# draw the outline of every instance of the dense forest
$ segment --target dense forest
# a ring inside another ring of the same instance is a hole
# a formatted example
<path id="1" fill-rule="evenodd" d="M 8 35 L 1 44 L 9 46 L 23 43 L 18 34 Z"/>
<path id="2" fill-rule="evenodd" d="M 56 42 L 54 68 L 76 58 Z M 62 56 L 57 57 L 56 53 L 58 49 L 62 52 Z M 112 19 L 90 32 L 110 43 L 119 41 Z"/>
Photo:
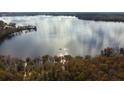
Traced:
<path id="1" fill-rule="evenodd" d="M 107 48 L 101 51 L 101 55 L 97 55 L 96 57 L 91 57 L 87 55 L 88 56 L 83 57 L 79 56 L 73 57 L 69 55 L 64 56 L 63 58 L 55 56 L 54 57 L 47 55 L 46 55 L 42 57 L 34 58 L 35 59 L 29 58 L 29 57 L 24 60 L 16 58 L 13 58 L 9 56 L 0 56 L 0 80 L 19 80 L 17 81 L 24 80 L 31 80 L 42 81 L 46 80 L 53 81 L 76 81 L 94 81 L 99 80 L 99 81 L 118 80 L 124 80 L 124 49 L 122 48 L 121 47 L 119 53 L 114 53 L 114 50 L 111 48 Z M 65 59 L 65 63 L 61 63 L 62 58 L 63 59 Z"/>

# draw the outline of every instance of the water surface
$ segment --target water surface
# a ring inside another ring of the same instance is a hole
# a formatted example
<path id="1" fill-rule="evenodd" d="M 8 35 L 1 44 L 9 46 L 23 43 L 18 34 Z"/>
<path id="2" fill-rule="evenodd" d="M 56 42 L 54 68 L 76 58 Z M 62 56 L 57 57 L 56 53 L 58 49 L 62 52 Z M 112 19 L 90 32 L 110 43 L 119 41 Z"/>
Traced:
<path id="1" fill-rule="evenodd" d="M 0 17 L 0 20 L 3 20 L 8 23 L 10 22 L 14 22 L 18 25 L 28 25 L 28 24 L 37 26 L 37 30 L 35 33 L 35 31 L 28 33 L 23 33 L 8 40 L 8 39 L 3 42 L 0 46 L 0 54 L 5 55 L 10 55 L 16 57 L 28 57 L 26 56 L 33 57 L 42 56 L 47 54 L 52 55 L 52 56 L 57 55 L 59 48 L 65 48 L 69 49 L 67 51 L 70 55 L 74 56 L 81 55 L 79 56 L 90 55 L 96 55 L 100 53 L 100 50 L 106 47 L 112 47 L 116 48 L 120 47 L 124 47 L 124 23 L 122 22 L 101 22 L 81 20 L 73 16 L 48 16 L 42 15 L 40 16 L 25 16 L 5 17 Z"/>

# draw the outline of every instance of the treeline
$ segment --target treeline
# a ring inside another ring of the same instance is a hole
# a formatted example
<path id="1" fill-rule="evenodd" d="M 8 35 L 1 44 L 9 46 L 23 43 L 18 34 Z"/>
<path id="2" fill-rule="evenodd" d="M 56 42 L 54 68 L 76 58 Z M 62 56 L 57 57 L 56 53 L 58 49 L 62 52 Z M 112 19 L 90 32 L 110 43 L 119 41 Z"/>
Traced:
<path id="1" fill-rule="evenodd" d="M 85 15 L 78 14 L 76 15 L 79 19 L 88 20 L 100 21 L 113 22 L 124 22 L 124 15 L 123 17 L 124 14 L 118 14 L 114 13 L 116 14 L 110 13 L 103 13 L 99 14 L 101 13 L 95 14 L 90 13 L 88 14 L 83 14 Z"/>
<path id="2" fill-rule="evenodd" d="M 46 80 L 53 81 L 76 81 L 93 81 L 97 80 L 101 81 L 116 80 L 124 80 L 124 53 L 121 51 L 124 49 L 120 48 L 120 52 L 116 55 L 111 53 L 115 53 L 109 51 L 115 51 L 111 48 L 107 48 L 103 50 L 102 49 L 101 55 L 95 56 L 97 57 L 92 57 L 88 56 L 84 57 L 79 56 L 73 57 L 69 55 L 62 57 L 64 58 L 58 57 L 56 56 L 52 57 L 48 55 L 42 57 L 31 59 L 33 58 L 27 58 L 24 60 L 19 59 L 10 57 L 11 56 L 0 56 L 0 80 L 23 80 L 31 80 L 42 81 Z M 66 61 L 64 64 L 60 62 L 63 59 L 67 60 Z M 112 55 L 107 55 L 110 54 Z M 107 51 L 109 52 L 106 52 Z"/>
<path id="3" fill-rule="evenodd" d="M 7 13 L 9 12 L 2 12 L 1 11 L 0 16 L 31 16 L 44 15 L 59 16 L 75 16 L 79 18 L 79 19 L 88 20 L 103 21 L 107 21 L 120 22 L 124 22 L 124 13 L 120 12 L 121 13 L 117 12 L 118 13 L 114 12 L 18 12 L 20 13 L 12 12 Z"/>

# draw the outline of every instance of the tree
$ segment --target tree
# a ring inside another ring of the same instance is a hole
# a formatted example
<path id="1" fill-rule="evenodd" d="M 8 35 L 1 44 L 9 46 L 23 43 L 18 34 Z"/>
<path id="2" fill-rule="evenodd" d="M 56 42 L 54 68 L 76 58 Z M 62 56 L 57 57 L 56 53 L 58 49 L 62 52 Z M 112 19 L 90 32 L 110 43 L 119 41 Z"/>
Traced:
<path id="1" fill-rule="evenodd" d="M 108 47 L 103 50 L 101 50 L 101 55 L 103 56 L 107 56 L 108 57 L 113 55 L 113 49 Z"/>
<path id="2" fill-rule="evenodd" d="M 10 23 L 8 24 L 10 27 L 14 27 L 15 29 L 16 25 L 15 23 Z"/>
<path id="3" fill-rule="evenodd" d="M 124 48 L 120 48 L 120 54 L 124 54 Z"/>
<path id="4" fill-rule="evenodd" d="M 2 30 L 5 26 L 7 24 L 3 22 L 5 21 L 0 20 L 0 27 Z"/>

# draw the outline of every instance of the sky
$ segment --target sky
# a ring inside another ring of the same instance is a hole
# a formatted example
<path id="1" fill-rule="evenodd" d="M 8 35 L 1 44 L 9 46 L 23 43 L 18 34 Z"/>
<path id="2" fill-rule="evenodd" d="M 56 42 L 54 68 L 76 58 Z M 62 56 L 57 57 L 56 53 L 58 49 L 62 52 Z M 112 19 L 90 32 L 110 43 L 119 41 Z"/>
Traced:
<path id="1" fill-rule="evenodd" d="M 49 11 L 54 12 L 52 11 L 57 12 L 72 12 L 76 11 L 81 12 L 89 12 L 87 11 L 91 12 L 95 11 L 96 12 L 105 12 L 120 11 L 124 11 L 124 7 L 122 2 L 120 2 L 124 0 L 0 0 L 0 11 L 3 12 L 27 12 L 27 11 L 31 12 L 35 11 L 36 13 L 36 11 L 43 12 L 51 12 Z M 120 6 L 117 6 L 118 5 Z"/>

